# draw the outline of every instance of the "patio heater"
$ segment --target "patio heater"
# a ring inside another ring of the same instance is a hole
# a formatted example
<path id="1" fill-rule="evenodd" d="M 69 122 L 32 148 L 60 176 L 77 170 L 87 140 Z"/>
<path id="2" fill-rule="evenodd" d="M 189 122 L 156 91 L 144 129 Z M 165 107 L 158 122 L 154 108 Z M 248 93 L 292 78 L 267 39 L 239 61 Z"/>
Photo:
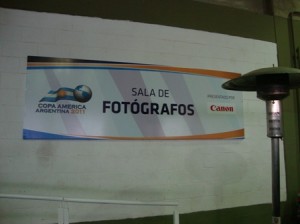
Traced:
<path id="1" fill-rule="evenodd" d="M 289 95 L 289 90 L 300 87 L 300 71 L 299 69 L 283 67 L 272 67 L 268 68 L 264 68 L 252 71 L 240 77 L 225 82 L 222 86 L 225 89 L 239 91 L 257 91 L 257 98 L 266 101 L 266 107 L 267 131 L 267 136 L 271 138 L 272 156 L 272 224 L 281 224 L 280 211 L 280 175 L 279 152 L 279 139 L 283 138 L 282 127 L 282 115 L 281 100 Z"/>

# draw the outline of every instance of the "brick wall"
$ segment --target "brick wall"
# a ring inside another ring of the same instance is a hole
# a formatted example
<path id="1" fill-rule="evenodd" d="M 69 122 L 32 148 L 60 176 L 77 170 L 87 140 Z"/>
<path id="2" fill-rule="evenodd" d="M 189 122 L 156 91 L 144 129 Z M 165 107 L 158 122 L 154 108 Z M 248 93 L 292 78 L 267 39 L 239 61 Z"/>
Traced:
<path id="1" fill-rule="evenodd" d="M 23 115 L 25 101 L 26 61 L 28 55 L 142 63 L 220 70 L 232 72 L 245 73 L 258 68 L 277 65 L 276 45 L 272 43 L 213 33 L 184 29 L 122 21 L 13 10 L 0 8 L 0 193 L 42 195 L 68 197 L 125 200 L 166 201 L 175 201 L 180 204 L 179 211 L 183 213 L 266 203 L 271 202 L 271 156 L 270 141 L 266 136 L 265 107 L 264 102 L 257 100 L 255 93 L 244 93 L 244 121 L 246 136 L 244 140 L 192 141 L 62 141 L 31 141 L 22 139 Z M 0 199 L 0 223 L 50 223 L 56 220 L 57 206 L 52 203 L 42 203 Z M 98 206 L 69 205 L 71 222 L 148 216 L 171 213 L 168 209 L 112 206 Z M 282 201 L 286 194 L 284 172 L 282 169 Z M 283 168 L 285 161 L 280 161 Z"/>

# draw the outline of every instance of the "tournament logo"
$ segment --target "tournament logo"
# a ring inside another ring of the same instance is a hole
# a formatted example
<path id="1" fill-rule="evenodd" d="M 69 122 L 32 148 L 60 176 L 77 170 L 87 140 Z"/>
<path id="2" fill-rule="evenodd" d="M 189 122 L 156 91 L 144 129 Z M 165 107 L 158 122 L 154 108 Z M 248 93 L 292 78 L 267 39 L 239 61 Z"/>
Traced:
<path id="1" fill-rule="evenodd" d="M 60 100 L 64 100 L 77 101 L 83 103 L 87 102 L 91 99 L 92 95 L 92 91 L 91 90 L 88 86 L 84 85 L 79 85 L 74 89 L 66 87 L 62 87 L 56 90 L 50 90 L 47 95 L 40 100 L 40 102 L 56 102 Z"/>
<path id="2" fill-rule="evenodd" d="M 92 91 L 88 86 L 84 85 L 79 85 L 73 89 L 73 88 L 66 87 L 62 87 L 56 90 L 50 90 L 39 102 L 35 111 L 35 112 L 40 113 L 73 114 L 85 114 L 86 108 L 87 110 L 85 103 L 91 99 L 92 95 Z M 66 101 L 75 101 L 75 103 L 65 102 Z M 56 101 L 64 101 L 58 103 Z"/>

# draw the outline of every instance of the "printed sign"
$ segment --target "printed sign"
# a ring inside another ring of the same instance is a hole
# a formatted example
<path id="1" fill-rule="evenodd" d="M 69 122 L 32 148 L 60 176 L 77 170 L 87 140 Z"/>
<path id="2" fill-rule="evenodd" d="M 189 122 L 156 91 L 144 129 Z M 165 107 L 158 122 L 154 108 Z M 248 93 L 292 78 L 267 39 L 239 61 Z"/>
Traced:
<path id="1" fill-rule="evenodd" d="M 23 139 L 92 139 L 137 140 L 216 139 L 244 138 L 242 96 L 241 92 L 222 90 L 221 85 L 229 79 L 239 77 L 240 74 L 228 72 L 210 70 L 130 63 L 41 57 L 29 56 L 27 65 L 26 94 L 26 102 L 23 135 Z"/>

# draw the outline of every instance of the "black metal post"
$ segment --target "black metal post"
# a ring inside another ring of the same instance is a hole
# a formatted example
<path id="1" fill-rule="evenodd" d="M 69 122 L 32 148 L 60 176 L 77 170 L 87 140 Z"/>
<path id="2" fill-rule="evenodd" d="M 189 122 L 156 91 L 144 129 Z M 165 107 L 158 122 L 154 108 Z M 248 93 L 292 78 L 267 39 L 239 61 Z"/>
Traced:
<path id="1" fill-rule="evenodd" d="M 266 102 L 267 122 L 267 136 L 272 139 L 272 203 L 273 207 L 272 218 L 272 224 L 281 224 L 280 211 L 280 175 L 279 152 L 279 141 L 283 136 L 281 117 L 282 119 L 281 100 L 289 95 L 289 90 L 292 89 L 300 88 L 300 71 L 299 69 L 283 67 L 272 67 L 270 68 L 264 68 L 252 71 L 238 78 L 233 79 L 223 83 L 222 87 L 227 90 L 244 91 L 256 91 L 258 98 Z"/>
<path id="2" fill-rule="evenodd" d="M 271 138 L 272 156 L 272 224 L 281 224 L 280 211 L 280 169 L 279 144 L 279 140 L 283 137 L 282 124 L 281 120 L 282 116 L 281 107 L 281 100 L 266 100 L 267 126 L 267 136 Z"/>
<path id="3" fill-rule="evenodd" d="M 272 212 L 272 224 L 280 224 L 280 176 L 280 171 L 279 152 L 279 138 L 272 138 L 272 186 L 272 207 L 273 205 Z"/>

